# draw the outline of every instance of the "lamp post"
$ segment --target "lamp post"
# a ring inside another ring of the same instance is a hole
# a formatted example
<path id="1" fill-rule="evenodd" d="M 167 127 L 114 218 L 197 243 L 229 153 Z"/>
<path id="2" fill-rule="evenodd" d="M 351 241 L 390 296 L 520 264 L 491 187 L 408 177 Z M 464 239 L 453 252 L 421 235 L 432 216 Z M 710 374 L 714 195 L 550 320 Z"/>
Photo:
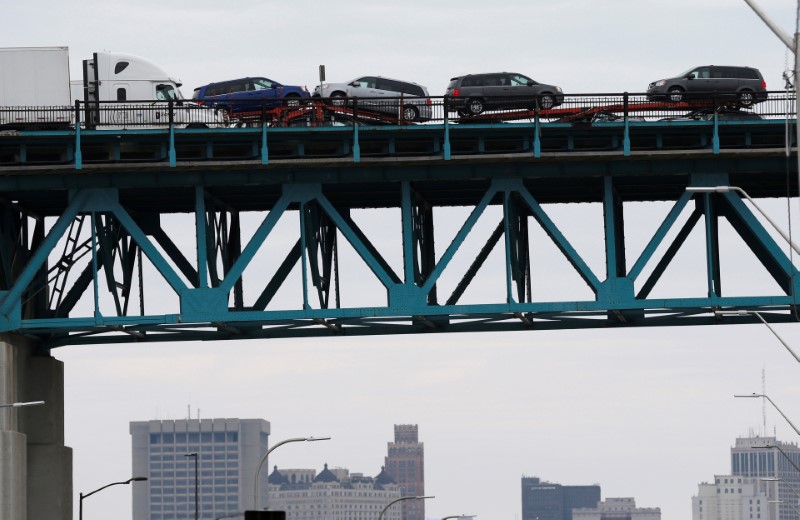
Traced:
<path id="1" fill-rule="evenodd" d="M 759 312 L 748 310 L 737 310 L 735 311 L 715 311 L 715 315 L 720 316 L 727 316 L 734 315 L 732 316 L 754 315 L 765 325 L 795 359 L 800 363 L 800 357 L 763 317 Z"/>
<path id="2" fill-rule="evenodd" d="M 422 500 L 426 499 L 435 498 L 434 496 L 403 496 L 388 503 L 381 511 L 379 515 L 378 520 L 382 520 L 384 514 L 388 509 L 392 505 L 398 502 L 406 500 Z"/>
<path id="3" fill-rule="evenodd" d="M 79 520 L 82 520 L 82 509 L 83 511 L 82 503 L 84 499 L 102 490 L 112 486 L 119 485 L 126 485 L 132 482 L 137 481 L 148 481 L 147 477 L 134 477 L 125 481 L 111 483 L 97 489 L 87 494 L 79 493 Z"/>
<path id="4" fill-rule="evenodd" d="M 183 454 L 186 457 L 194 457 L 195 483 L 195 489 L 194 493 L 195 503 L 195 520 L 199 520 L 199 508 L 198 469 L 198 453 L 196 452 Z"/>
<path id="5" fill-rule="evenodd" d="M 304 437 L 300 438 L 292 438 L 281 441 L 268 450 L 264 455 L 258 465 L 255 476 L 254 487 L 254 509 L 258 509 L 258 501 L 259 479 L 261 470 L 264 464 L 268 459 L 269 454 L 277 448 L 285 444 L 295 442 L 308 442 L 330 440 L 332 437 Z M 268 510 L 268 493 L 265 497 L 265 505 L 264 509 Z"/>
<path id="6" fill-rule="evenodd" d="M 30 402 L 17 402 L 5 404 L 0 404 L 0 408 L 4 408 L 11 407 L 15 408 L 31 406 L 44 405 L 46 401 L 32 401 Z"/>
<path id="7" fill-rule="evenodd" d="M 797 96 L 798 79 L 800 78 L 800 33 L 795 33 L 794 38 L 777 26 L 757 5 L 754 0 L 744 0 L 748 5 L 751 8 L 794 55 L 794 63 L 795 107 L 796 125 L 797 131 L 794 137 L 800 141 L 798 137 L 800 133 L 800 97 Z M 798 153 L 797 161 L 798 167 L 798 179 L 800 182 L 800 153 Z"/>
<path id="8" fill-rule="evenodd" d="M 761 394 L 753 393 L 748 395 L 734 395 L 734 397 L 739 398 L 765 398 L 780 414 L 789 424 L 799 436 L 800 432 L 796 426 L 792 422 L 781 410 L 766 394 Z"/>

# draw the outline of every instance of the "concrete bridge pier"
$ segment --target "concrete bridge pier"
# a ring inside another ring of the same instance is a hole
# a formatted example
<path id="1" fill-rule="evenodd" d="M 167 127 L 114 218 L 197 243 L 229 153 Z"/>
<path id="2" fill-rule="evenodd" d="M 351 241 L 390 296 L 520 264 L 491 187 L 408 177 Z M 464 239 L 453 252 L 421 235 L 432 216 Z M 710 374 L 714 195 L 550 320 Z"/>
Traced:
<path id="1" fill-rule="evenodd" d="M 73 507 L 72 490 L 72 450 L 64 445 L 64 378 L 63 363 L 50 357 L 34 355 L 36 343 L 21 336 L 0 333 L 0 404 L 30 401 L 45 401 L 46 405 L 20 408 L 0 408 L 0 519 L 17 520 L 36 520 L 40 519 L 71 520 Z"/>

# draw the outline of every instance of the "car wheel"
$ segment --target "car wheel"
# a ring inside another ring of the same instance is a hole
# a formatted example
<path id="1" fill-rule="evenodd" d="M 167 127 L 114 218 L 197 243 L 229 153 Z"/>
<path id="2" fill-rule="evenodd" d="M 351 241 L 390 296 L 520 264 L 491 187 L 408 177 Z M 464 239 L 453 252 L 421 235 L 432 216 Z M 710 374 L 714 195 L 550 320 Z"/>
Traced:
<path id="1" fill-rule="evenodd" d="M 403 108 L 403 120 L 408 121 L 416 121 L 419 116 L 419 112 L 416 106 L 410 105 L 405 105 Z"/>
<path id="2" fill-rule="evenodd" d="M 286 106 L 292 107 L 296 107 L 300 105 L 300 100 L 299 96 L 294 94 L 291 94 L 286 96 L 285 100 L 286 104 Z"/>
<path id="3" fill-rule="evenodd" d="M 346 95 L 342 92 L 338 91 L 331 94 L 330 99 L 330 103 L 334 106 L 341 107 L 345 105 L 345 101 L 344 99 Z"/>
<path id="4" fill-rule="evenodd" d="M 467 103 L 467 110 L 469 114 L 473 115 L 477 115 L 483 112 L 485 108 L 483 100 L 479 98 L 471 98 Z"/>
<path id="5" fill-rule="evenodd" d="M 753 105 L 755 101 L 755 97 L 753 91 L 741 91 L 738 96 L 739 103 L 743 106 L 748 107 Z"/>
<path id="6" fill-rule="evenodd" d="M 194 123 L 187 125 L 186 129 L 207 129 L 208 125 L 200 123 Z"/>
<path id="7" fill-rule="evenodd" d="M 683 101 L 684 95 L 684 91 L 677 87 L 673 87 L 668 90 L 667 99 L 672 102 L 679 102 Z"/>
<path id="8" fill-rule="evenodd" d="M 555 99 L 553 95 L 549 94 L 542 94 L 539 100 L 539 105 L 540 109 L 548 110 L 555 106 Z"/>

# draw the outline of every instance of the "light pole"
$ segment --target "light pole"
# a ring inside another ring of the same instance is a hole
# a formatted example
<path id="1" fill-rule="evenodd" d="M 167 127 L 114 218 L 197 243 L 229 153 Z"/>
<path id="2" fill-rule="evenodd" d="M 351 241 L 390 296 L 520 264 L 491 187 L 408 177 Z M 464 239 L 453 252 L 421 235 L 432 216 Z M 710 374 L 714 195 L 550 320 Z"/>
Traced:
<path id="1" fill-rule="evenodd" d="M 747 310 L 738 310 L 734 311 L 715 311 L 715 315 L 720 316 L 735 316 L 752 315 L 757 317 L 772 333 L 798 362 L 800 363 L 800 357 L 763 317 L 759 312 Z"/>
<path id="2" fill-rule="evenodd" d="M 727 193 L 733 191 L 740 194 L 750 202 L 756 209 L 770 224 L 792 248 L 796 252 L 800 255 L 800 246 L 794 243 L 790 238 L 761 208 L 743 189 L 735 186 L 716 186 L 714 187 L 687 187 L 685 191 L 693 193 Z"/>
<path id="3" fill-rule="evenodd" d="M 82 503 L 84 499 L 102 490 L 112 486 L 119 485 L 126 485 L 132 482 L 137 481 L 148 481 L 147 477 L 134 477 L 125 481 L 111 483 L 97 489 L 87 494 L 79 493 L 79 520 L 82 520 L 82 509 L 83 511 Z"/>
<path id="4" fill-rule="evenodd" d="M 792 422 L 781 410 L 766 394 L 761 394 L 753 393 L 748 395 L 734 395 L 734 397 L 739 398 L 765 398 L 780 414 L 789 424 L 799 436 L 800 432 L 796 426 Z"/>
<path id="5" fill-rule="evenodd" d="M 795 100 L 796 131 L 795 138 L 800 143 L 800 113 L 800 97 L 797 96 L 798 88 L 798 80 L 800 77 L 800 33 L 795 33 L 793 38 L 774 23 L 756 4 L 754 0 L 744 0 L 748 5 L 762 20 L 772 31 L 788 48 L 794 55 L 794 68 Z M 798 179 L 800 183 L 800 153 L 797 154 L 798 174 Z"/>
<path id="6" fill-rule="evenodd" d="M 303 437 L 301 438 L 292 438 L 284 440 L 276 444 L 265 453 L 258 465 L 255 476 L 254 489 L 254 509 L 258 510 L 259 479 L 261 470 L 264 464 L 268 459 L 269 454 L 277 448 L 285 444 L 295 442 L 308 442 L 330 440 L 332 437 Z M 268 510 L 268 493 L 265 497 L 265 505 L 264 509 Z"/>
<path id="7" fill-rule="evenodd" d="M 392 505 L 398 502 L 406 500 L 422 500 L 426 499 L 435 498 L 434 496 L 403 496 L 388 503 L 382 510 L 379 515 L 378 520 L 382 520 L 384 514 L 388 509 Z"/>
<path id="8" fill-rule="evenodd" d="M 15 408 L 31 406 L 44 405 L 46 401 L 33 401 L 31 402 L 17 402 L 5 404 L 0 404 L 0 408 L 4 408 L 11 407 Z"/>
<path id="9" fill-rule="evenodd" d="M 195 483 L 195 490 L 194 494 L 195 502 L 195 520 L 199 520 L 199 504 L 198 481 L 198 453 L 196 452 L 183 454 L 186 457 L 194 457 Z"/>

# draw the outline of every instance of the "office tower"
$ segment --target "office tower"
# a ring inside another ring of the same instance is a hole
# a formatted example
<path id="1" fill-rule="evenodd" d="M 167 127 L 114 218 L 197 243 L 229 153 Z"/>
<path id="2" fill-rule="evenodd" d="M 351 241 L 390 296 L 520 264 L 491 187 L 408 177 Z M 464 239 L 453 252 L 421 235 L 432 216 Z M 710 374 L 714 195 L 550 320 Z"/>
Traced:
<path id="1" fill-rule="evenodd" d="M 637 508 L 635 502 L 634 498 L 608 498 L 603 501 L 598 503 L 595 508 L 577 508 L 573 509 L 572 516 L 573 520 L 661 520 L 661 512 L 660 508 Z"/>
<path id="2" fill-rule="evenodd" d="M 774 437 L 749 437 L 736 439 L 735 446 L 731 448 L 731 474 L 754 478 L 769 478 L 780 479 L 775 486 L 776 495 L 772 498 L 778 502 L 778 520 L 796 520 L 798 516 L 798 509 L 800 501 L 800 472 L 795 468 L 800 466 L 800 448 L 794 443 L 787 443 L 779 441 Z"/>
<path id="3" fill-rule="evenodd" d="M 537 477 L 522 477 L 522 520 L 572 520 L 572 510 L 578 508 L 595 508 L 600 501 L 601 497 L 601 490 L 599 485 L 570 486 L 564 486 L 555 483 L 543 482 Z"/>
<path id="4" fill-rule="evenodd" d="M 418 441 L 418 425 L 394 425 L 394 442 L 388 443 L 388 455 L 385 459 L 385 471 L 394 481 L 398 485 L 403 496 L 421 496 L 425 495 L 424 486 L 424 444 Z M 425 500 L 406 500 L 401 503 L 403 513 L 402 520 L 425 520 Z"/>
<path id="5" fill-rule="evenodd" d="M 383 470 L 375 478 L 365 476 L 361 473 L 351 473 L 345 468 L 329 469 L 326 463 L 323 470 L 318 474 L 313 470 L 305 469 L 293 469 L 279 470 L 276 466 L 269 476 L 269 509 L 286 512 L 286 520 L 376 520 L 384 507 L 401 496 L 400 489 Z M 383 520 L 401 520 L 403 501 L 392 506 L 383 514 Z"/>
<path id="6" fill-rule="evenodd" d="M 132 475 L 148 477 L 148 481 L 132 486 L 133 498 L 133 520 L 178 520 L 195 518 L 195 504 L 197 499 L 199 518 L 209 520 L 253 508 L 255 474 L 262 455 L 267 452 L 270 423 L 260 419 L 186 419 L 180 420 L 130 422 L 130 431 L 132 438 Z M 262 503 L 266 490 L 267 468 L 262 468 L 261 476 L 260 498 Z M 195 468 L 200 478 L 196 489 L 195 485 Z M 197 457 L 185 455 L 195 453 Z"/>
<path id="7" fill-rule="evenodd" d="M 713 484 L 705 483 L 699 485 L 698 495 L 692 498 L 694 520 L 797 520 L 800 506 L 800 473 L 797 469 L 800 465 L 800 448 L 794 443 L 781 442 L 774 437 L 738 437 L 731 449 L 731 470 L 729 475 L 717 475 Z"/>
<path id="8" fill-rule="evenodd" d="M 699 483 L 697 496 L 692 497 L 692 520 L 775 520 L 777 516 L 777 505 L 771 498 L 776 492 L 776 482 L 763 481 L 759 478 L 744 477 L 740 475 L 716 475 L 713 483 Z"/>

